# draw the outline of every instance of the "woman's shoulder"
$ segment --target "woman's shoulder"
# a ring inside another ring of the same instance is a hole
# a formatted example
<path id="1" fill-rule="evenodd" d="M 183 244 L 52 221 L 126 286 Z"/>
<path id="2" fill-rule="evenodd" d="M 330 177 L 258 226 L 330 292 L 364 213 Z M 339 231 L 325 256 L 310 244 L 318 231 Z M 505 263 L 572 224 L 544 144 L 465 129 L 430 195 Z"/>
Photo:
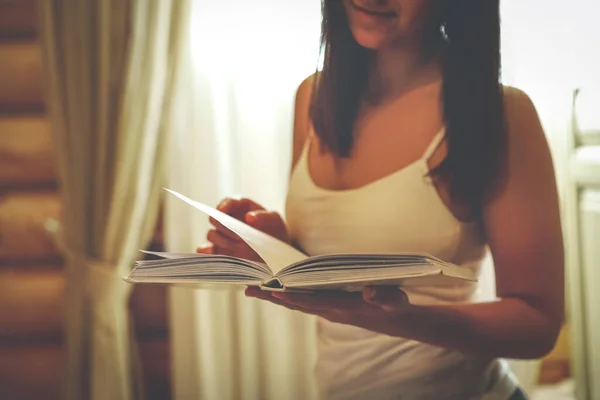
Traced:
<path id="1" fill-rule="evenodd" d="M 304 103 L 311 100 L 313 88 L 317 79 L 318 79 L 319 73 L 317 72 L 312 74 L 304 79 L 302 81 L 298 87 L 296 93 L 296 102 L 300 101 Z"/>
<path id="2" fill-rule="evenodd" d="M 528 94 L 523 90 L 514 86 L 502 85 L 501 88 L 503 92 L 504 107 L 508 123 L 512 119 L 525 117 L 538 119 L 537 111 L 533 102 Z"/>
<path id="3" fill-rule="evenodd" d="M 546 147 L 545 134 L 536 108 L 530 96 L 523 90 L 512 86 L 502 85 L 505 118 L 509 144 L 512 143 L 521 147 L 525 147 L 529 151 L 536 150 L 539 146 Z M 530 148 L 533 144 L 534 148 Z"/>
<path id="4" fill-rule="evenodd" d="M 541 160 L 551 160 L 551 154 L 547 137 L 535 106 L 529 95 L 524 91 L 518 88 L 510 86 L 502 86 L 507 136 L 507 155 L 506 176 L 516 176 L 523 175 L 523 171 L 531 169 L 551 168 L 551 165 L 542 165 Z"/>
<path id="5" fill-rule="evenodd" d="M 530 185 L 529 173 L 532 169 L 537 171 L 541 168 L 547 170 L 553 166 L 547 164 L 552 161 L 549 144 L 539 116 L 534 104 L 529 95 L 522 89 L 506 85 L 501 85 L 506 138 L 496 176 L 498 178 L 494 186 L 490 191 L 490 196 L 486 202 L 492 202 L 503 194 L 512 182 L 518 181 L 522 184 Z"/>

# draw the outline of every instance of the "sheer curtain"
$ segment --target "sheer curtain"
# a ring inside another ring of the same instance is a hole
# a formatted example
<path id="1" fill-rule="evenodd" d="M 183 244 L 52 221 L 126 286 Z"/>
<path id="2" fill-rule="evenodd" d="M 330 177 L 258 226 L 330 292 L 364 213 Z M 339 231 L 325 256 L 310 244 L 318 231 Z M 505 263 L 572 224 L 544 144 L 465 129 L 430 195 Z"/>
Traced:
<path id="1" fill-rule="evenodd" d="M 60 224 L 51 224 L 66 261 L 66 354 L 64 399 L 119 400 L 143 398 L 140 376 L 127 306 L 131 289 L 122 279 L 129 271 L 139 249 L 146 245 L 153 233 L 158 212 L 163 160 L 163 140 L 162 119 L 165 98 L 170 96 L 172 67 L 171 56 L 177 53 L 181 10 L 175 1 L 148 2 L 144 0 L 104 0 L 100 2 L 73 0 L 48 0 L 39 2 L 40 34 L 48 85 L 48 102 L 61 188 L 62 213 Z"/>
<path id="2" fill-rule="evenodd" d="M 306 0 L 291 3 L 278 0 L 223 0 L 219 1 L 189 0 L 191 8 L 188 51 L 179 71 L 170 128 L 168 187 L 215 206 L 222 197 L 241 195 L 252 198 L 269 209 L 283 211 L 291 158 L 293 110 L 296 87 L 317 67 L 321 13 L 319 0 Z M 314 360 L 314 327 L 312 318 L 245 297 L 243 293 L 225 290 L 218 292 L 173 289 L 171 293 L 174 399 L 309 399 L 313 397 L 312 367 Z M 204 241 L 208 226 L 207 218 L 174 198 L 166 198 L 166 243 L 170 251 L 192 251 Z"/>
<path id="3" fill-rule="evenodd" d="M 570 223 L 569 218 L 577 218 L 569 210 L 574 207 L 565 192 L 568 180 L 568 138 L 570 131 L 571 104 L 574 88 L 600 84 L 597 66 L 600 62 L 600 35 L 597 28 L 597 2 L 593 0 L 574 0 L 567 2 L 560 0 L 527 0 L 511 1 L 505 0 L 501 2 L 503 38 L 503 77 L 504 83 L 518 87 L 529 94 L 538 111 L 553 153 L 562 210 L 563 226 L 567 227 Z M 512 361 L 512 367 L 526 388 L 530 389 L 535 386 L 539 370 L 539 362 Z M 569 266 L 569 255 L 577 245 L 565 236 L 567 248 L 567 270 Z M 577 365 L 573 365 L 573 370 L 577 373 Z"/>

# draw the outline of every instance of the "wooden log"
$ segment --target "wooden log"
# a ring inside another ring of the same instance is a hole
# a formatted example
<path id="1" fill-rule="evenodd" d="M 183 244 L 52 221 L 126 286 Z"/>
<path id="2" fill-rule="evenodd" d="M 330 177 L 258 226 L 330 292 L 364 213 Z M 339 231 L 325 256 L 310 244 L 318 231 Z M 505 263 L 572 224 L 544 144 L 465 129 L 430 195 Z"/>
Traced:
<path id="1" fill-rule="evenodd" d="M 0 399 L 10 399 L 45 400 L 59 399 L 60 395 L 64 357 L 64 349 L 62 345 L 32 345 L 28 346 L 0 346 Z M 170 374 L 169 345 L 167 340 L 139 341 L 140 358 L 142 362 L 143 376 L 147 400 L 167 400 L 171 398 L 170 391 Z"/>
<path id="2" fill-rule="evenodd" d="M 0 269 L 0 344 L 35 341 L 50 342 L 56 342 L 62 336 L 65 318 L 64 311 L 66 281 L 62 270 L 50 266 L 46 267 L 36 267 L 4 268 Z M 168 334 L 167 308 L 166 289 L 158 286 L 147 286 L 137 285 L 133 291 L 130 303 L 130 307 L 137 337 L 141 339 L 165 339 Z"/>
<path id="3" fill-rule="evenodd" d="M 0 342 L 11 343 L 17 340 L 35 340 L 56 342 L 57 338 L 61 337 L 63 329 L 64 313 L 63 305 L 65 281 L 61 270 L 46 268 L 31 268 L 24 269 L 0 269 Z"/>
<path id="4" fill-rule="evenodd" d="M 56 186 L 57 178 L 49 120 L 43 115 L 32 115 L 30 116 L 8 116 L 0 117 L 0 187 L 13 188 L 26 188 L 36 186 Z"/>
<path id="5" fill-rule="evenodd" d="M 22 42 L 0 42 L 0 84 L 0 113 L 10 113 L 41 112 L 44 107 L 42 80 L 43 76 L 41 50 L 39 44 L 34 41 L 26 41 Z"/>
<path id="6" fill-rule="evenodd" d="M 51 235 L 45 226 L 48 220 L 59 216 L 60 202 L 57 194 L 52 192 L 24 192 L 22 193 L 10 193 L 0 197 L 0 262 L 4 264 L 18 262 L 34 262 L 55 261 L 61 258 Z"/>
<path id="7" fill-rule="evenodd" d="M 51 234 L 46 227 L 47 221 L 58 219 L 60 212 L 60 200 L 56 191 L 45 191 L 0 193 L 0 265 L 8 265 L 16 263 L 45 263 L 60 260 L 60 255 Z M 158 246 L 162 249 L 162 239 L 161 234 L 157 234 Z"/>
<path id="8" fill-rule="evenodd" d="M 35 36 L 37 32 L 36 0 L 2 0 L 0 3 L 0 38 L 5 39 L 12 38 L 30 38 Z"/>
<path id="9" fill-rule="evenodd" d="M 60 345 L 0 346 L 0 399 L 17 399 L 38 400 L 46 399 L 51 400 L 60 398 L 61 374 L 63 370 L 63 347 Z"/>

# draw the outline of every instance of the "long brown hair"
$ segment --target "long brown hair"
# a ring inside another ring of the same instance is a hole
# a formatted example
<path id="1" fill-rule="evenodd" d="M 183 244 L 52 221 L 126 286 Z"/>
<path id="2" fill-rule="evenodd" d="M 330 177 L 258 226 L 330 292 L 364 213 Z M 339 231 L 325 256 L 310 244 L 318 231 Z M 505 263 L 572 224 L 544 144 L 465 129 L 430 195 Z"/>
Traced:
<path id="1" fill-rule="evenodd" d="M 443 63 L 442 103 L 448 153 L 443 162 L 432 171 L 432 175 L 448 179 L 453 200 L 469 206 L 473 212 L 479 213 L 484 198 L 497 183 L 499 165 L 504 155 L 506 138 L 502 92 L 500 81 L 500 33 L 499 0 L 435 0 L 425 33 L 430 37 L 424 43 L 431 46 L 440 46 Z M 371 51 L 360 46 L 355 40 L 350 29 L 342 0 L 322 0 L 323 19 L 321 40 L 324 53 L 323 68 L 315 82 L 310 115 L 316 134 L 328 150 L 339 157 L 349 157 L 354 143 L 354 127 L 361 102 L 364 98 L 368 80 Z"/>

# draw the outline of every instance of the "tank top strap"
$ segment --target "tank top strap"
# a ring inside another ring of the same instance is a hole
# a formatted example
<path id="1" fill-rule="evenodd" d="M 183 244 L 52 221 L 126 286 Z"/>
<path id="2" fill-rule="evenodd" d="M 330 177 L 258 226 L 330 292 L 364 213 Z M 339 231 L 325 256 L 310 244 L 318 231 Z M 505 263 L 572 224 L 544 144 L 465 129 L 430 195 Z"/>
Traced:
<path id="1" fill-rule="evenodd" d="M 311 127 L 308 132 L 304 141 L 301 156 L 301 158 L 308 158 L 308 156 L 309 150 L 312 145 L 315 138 L 315 133 Z"/>
<path id="2" fill-rule="evenodd" d="M 300 154 L 293 168 L 293 171 L 300 169 L 305 171 L 308 161 L 308 157 L 310 148 L 314 140 L 314 134 L 311 128 L 307 134 L 304 140 Z"/>
<path id="3" fill-rule="evenodd" d="M 431 142 L 430 142 L 423 155 L 423 159 L 428 160 L 433 154 L 439 146 L 445 137 L 445 128 L 442 128 L 434 137 Z"/>

